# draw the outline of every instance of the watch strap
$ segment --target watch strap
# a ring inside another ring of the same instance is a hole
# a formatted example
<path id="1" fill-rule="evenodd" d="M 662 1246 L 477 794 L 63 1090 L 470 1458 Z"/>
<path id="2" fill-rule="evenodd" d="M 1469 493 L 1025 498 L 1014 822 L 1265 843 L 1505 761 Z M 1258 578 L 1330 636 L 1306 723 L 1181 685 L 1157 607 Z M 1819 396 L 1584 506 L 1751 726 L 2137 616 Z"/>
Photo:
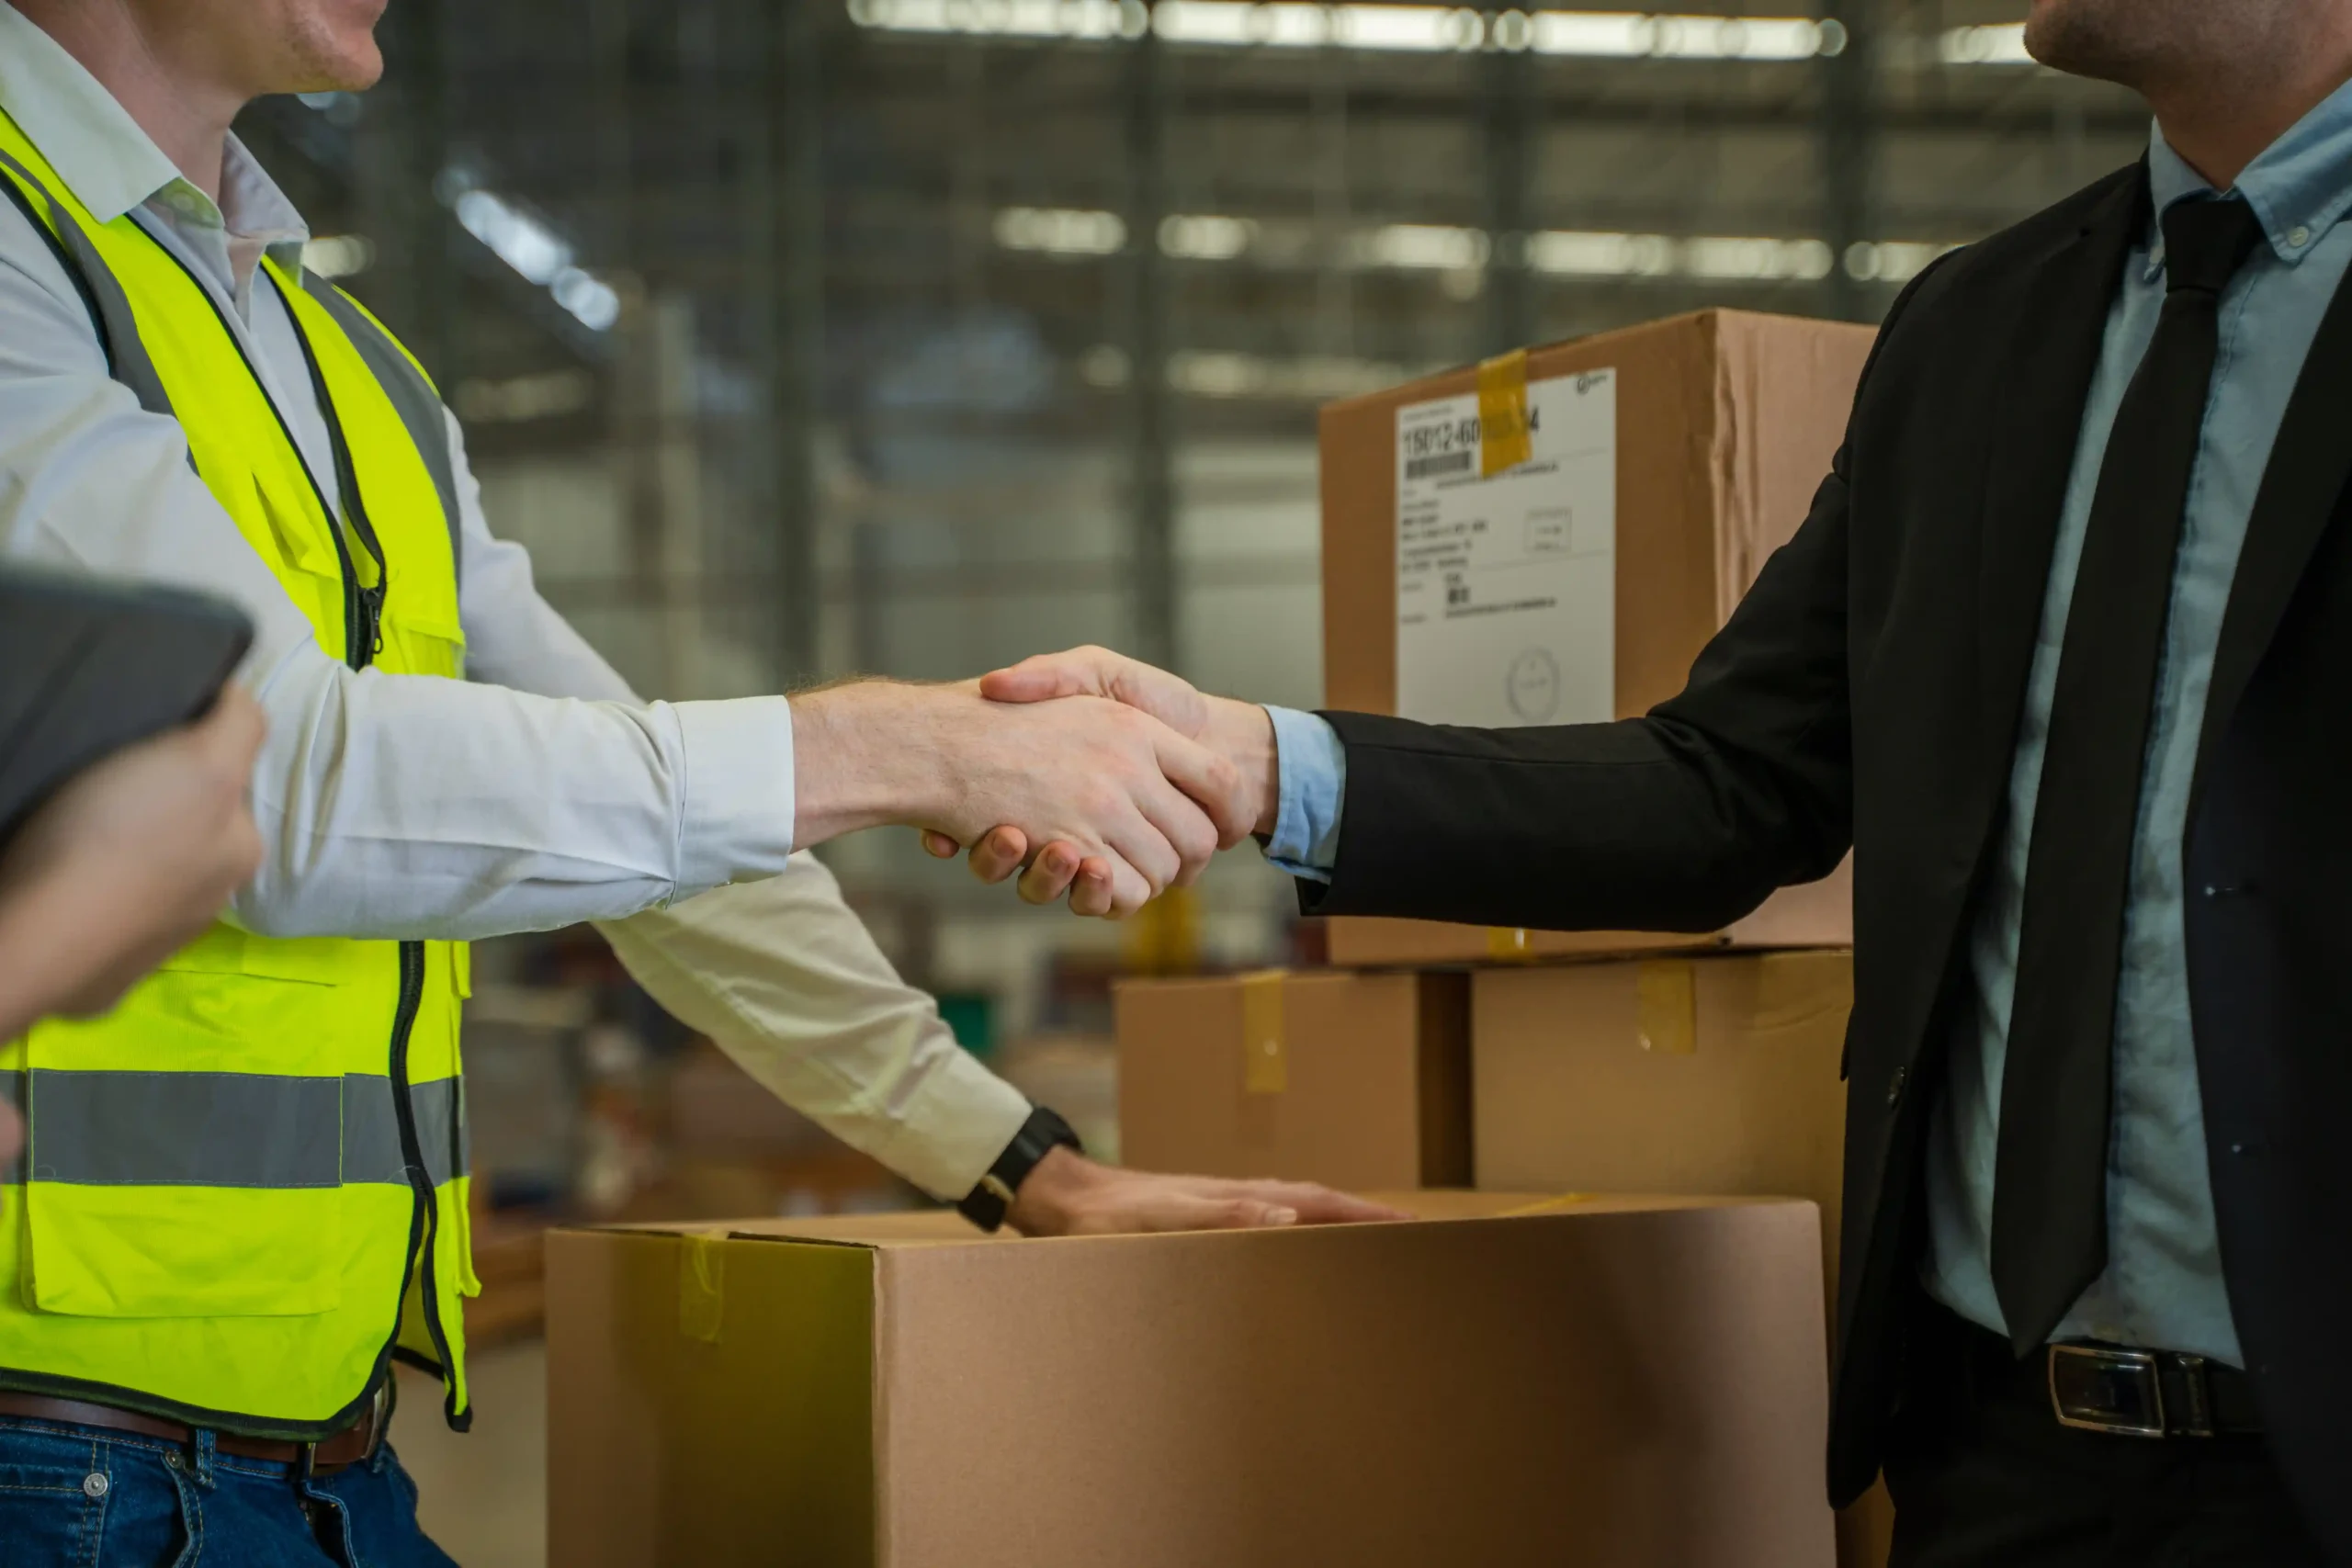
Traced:
<path id="1" fill-rule="evenodd" d="M 1035 1106 L 1012 1141 L 969 1194 L 956 1205 L 958 1213 L 981 1231 L 993 1233 L 1001 1227 L 1023 1182 L 1052 1149 L 1062 1145 L 1082 1154 L 1083 1145 L 1067 1121 L 1047 1107 Z"/>

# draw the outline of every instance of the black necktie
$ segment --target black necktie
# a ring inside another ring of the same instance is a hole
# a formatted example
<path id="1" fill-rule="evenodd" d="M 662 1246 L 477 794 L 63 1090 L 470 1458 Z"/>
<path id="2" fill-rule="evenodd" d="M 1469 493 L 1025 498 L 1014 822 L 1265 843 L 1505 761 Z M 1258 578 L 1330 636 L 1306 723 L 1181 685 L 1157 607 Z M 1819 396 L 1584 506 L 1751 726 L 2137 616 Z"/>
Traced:
<path id="1" fill-rule="evenodd" d="M 2042 1344 L 2105 1266 L 2113 1035 L 2127 895 L 2147 740 L 2181 525 L 2217 353 L 2219 296 L 2261 237 L 2258 220 L 2243 199 L 2177 203 L 2163 218 L 2167 288 L 2158 327 L 2120 406 L 2101 466 L 2066 623 L 2029 850 L 2016 985 L 2001 1097 L 1991 1254 L 1992 1277 L 2013 1345 L 2021 1357 Z"/>

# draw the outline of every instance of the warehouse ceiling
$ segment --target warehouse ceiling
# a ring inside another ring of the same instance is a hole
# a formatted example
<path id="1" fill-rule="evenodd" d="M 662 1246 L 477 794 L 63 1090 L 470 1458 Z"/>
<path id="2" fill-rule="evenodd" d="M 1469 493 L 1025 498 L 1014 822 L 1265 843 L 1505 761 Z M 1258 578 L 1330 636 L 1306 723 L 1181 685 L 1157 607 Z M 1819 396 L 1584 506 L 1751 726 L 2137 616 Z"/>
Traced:
<path id="1" fill-rule="evenodd" d="M 1317 400 L 1499 347 L 1712 304 L 1872 317 L 1923 260 L 2019 217 L 2133 155 L 2145 122 L 2132 98 L 2021 62 L 2009 5 L 1879 3 L 1824 19 L 1750 5 L 1744 17 L 1363 6 L 1160 4 L 1143 39 L 1144 6 L 1108 0 L 615 0 L 461 8 L 447 0 L 398 0 L 386 21 L 388 80 L 365 97 L 258 105 L 250 133 L 326 233 L 350 239 L 326 254 L 490 423 L 580 439 L 621 307 L 659 293 L 690 296 L 723 403 L 752 400 L 791 354 L 791 261 L 821 266 L 820 402 L 947 418 L 1021 416 L 1109 429 L 1135 374 L 1138 314 L 1158 314 L 1165 376 L 1190 419 L 1301 422 Z"/>

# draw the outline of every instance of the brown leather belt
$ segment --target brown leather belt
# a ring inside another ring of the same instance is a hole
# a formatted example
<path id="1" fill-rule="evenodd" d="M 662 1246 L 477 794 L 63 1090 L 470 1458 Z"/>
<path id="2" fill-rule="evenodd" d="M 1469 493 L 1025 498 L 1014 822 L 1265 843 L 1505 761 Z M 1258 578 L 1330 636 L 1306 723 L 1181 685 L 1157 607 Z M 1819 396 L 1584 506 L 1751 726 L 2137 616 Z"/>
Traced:
<path id="1" fill-rule="evenodd" d="M 252 1438 L 223 1431 L 215 1432 L 215 1449 L 220 1453 L 307 1468 L 311 1474 L 329 1473 L 372 1458 L 390 1418 L 390 1378 L 387 1378 L 373 1402 L 353 1425 L 313 1443 Z M 196 1429 L 178 1422 L 102 1404 L 0 1390 L 0 1415 L 135 1434 L 186 1446 L 195 1442 Z"/>

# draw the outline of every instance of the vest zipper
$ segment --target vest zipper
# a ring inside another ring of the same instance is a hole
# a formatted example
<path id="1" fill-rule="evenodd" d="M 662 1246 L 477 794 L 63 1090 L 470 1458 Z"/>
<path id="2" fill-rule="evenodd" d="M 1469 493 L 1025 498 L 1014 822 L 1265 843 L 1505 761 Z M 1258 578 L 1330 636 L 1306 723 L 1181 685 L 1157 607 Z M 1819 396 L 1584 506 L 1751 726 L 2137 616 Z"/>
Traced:
<path id="1" fill-rule="evenodd" d="M 437 1270 L 435 1265 L 439 1223 L 437 1196 L 418 1133 L 408 1072 L 408 1051 L 411 1034 L 421 1003 L 425 974 L 425 954 L 423 942 L 404 942 L 400 944 L 401 982 L 390 1066 L 403 1162 L 423 1218 L 422 1283 L 419 1294 L 427 1330 L 446 1383 L 445 1417 L 455 1429 L 464 1430 L 470 1416 L 461 1418 L 457 1409 L 456 1367 L 440 1312 Z"/>
<path id="2" fill-rule="evenodd" d="M 421 1005 L 425 975 L 424 943 L 419 940 L 399 943 L 399 990 L 390 1049 L 389 1072 L 404 1168 L 415 1200 L 411 1235 L 411 1267 L 424 1270 L 419 1298 L 446 1391 L 444 1418 L 459 1430 L 470 1422 L 456 1410 L 455 1365 L 440 1311 L 436 1261 L 439 1224 L 437 1196 L 418 1134 L 408 1062 L 411 1035 Z M 354 671 L 368 669 L 379 649 L 382 608 L 389 574 L 381 546 L 363 521 L 362 541 L 378 566 L 376 588 L 360 585 L 343 531 L 330 516 L 345 592 L 347 622 L 346 661 Z M 358 504 L 355 463 L 320 368 L 298 321 L 296 331 L 319 396 L 343 495 L 355 513 Z M 404 1269 L 401 1302 L 397 1304 L 391 1340 L 396 1346 L 400 1331 L 399 1310 L 405 1303 L 407 1272 Z M 415 1245 L 421 1233 L 421 1258 Z"/>

